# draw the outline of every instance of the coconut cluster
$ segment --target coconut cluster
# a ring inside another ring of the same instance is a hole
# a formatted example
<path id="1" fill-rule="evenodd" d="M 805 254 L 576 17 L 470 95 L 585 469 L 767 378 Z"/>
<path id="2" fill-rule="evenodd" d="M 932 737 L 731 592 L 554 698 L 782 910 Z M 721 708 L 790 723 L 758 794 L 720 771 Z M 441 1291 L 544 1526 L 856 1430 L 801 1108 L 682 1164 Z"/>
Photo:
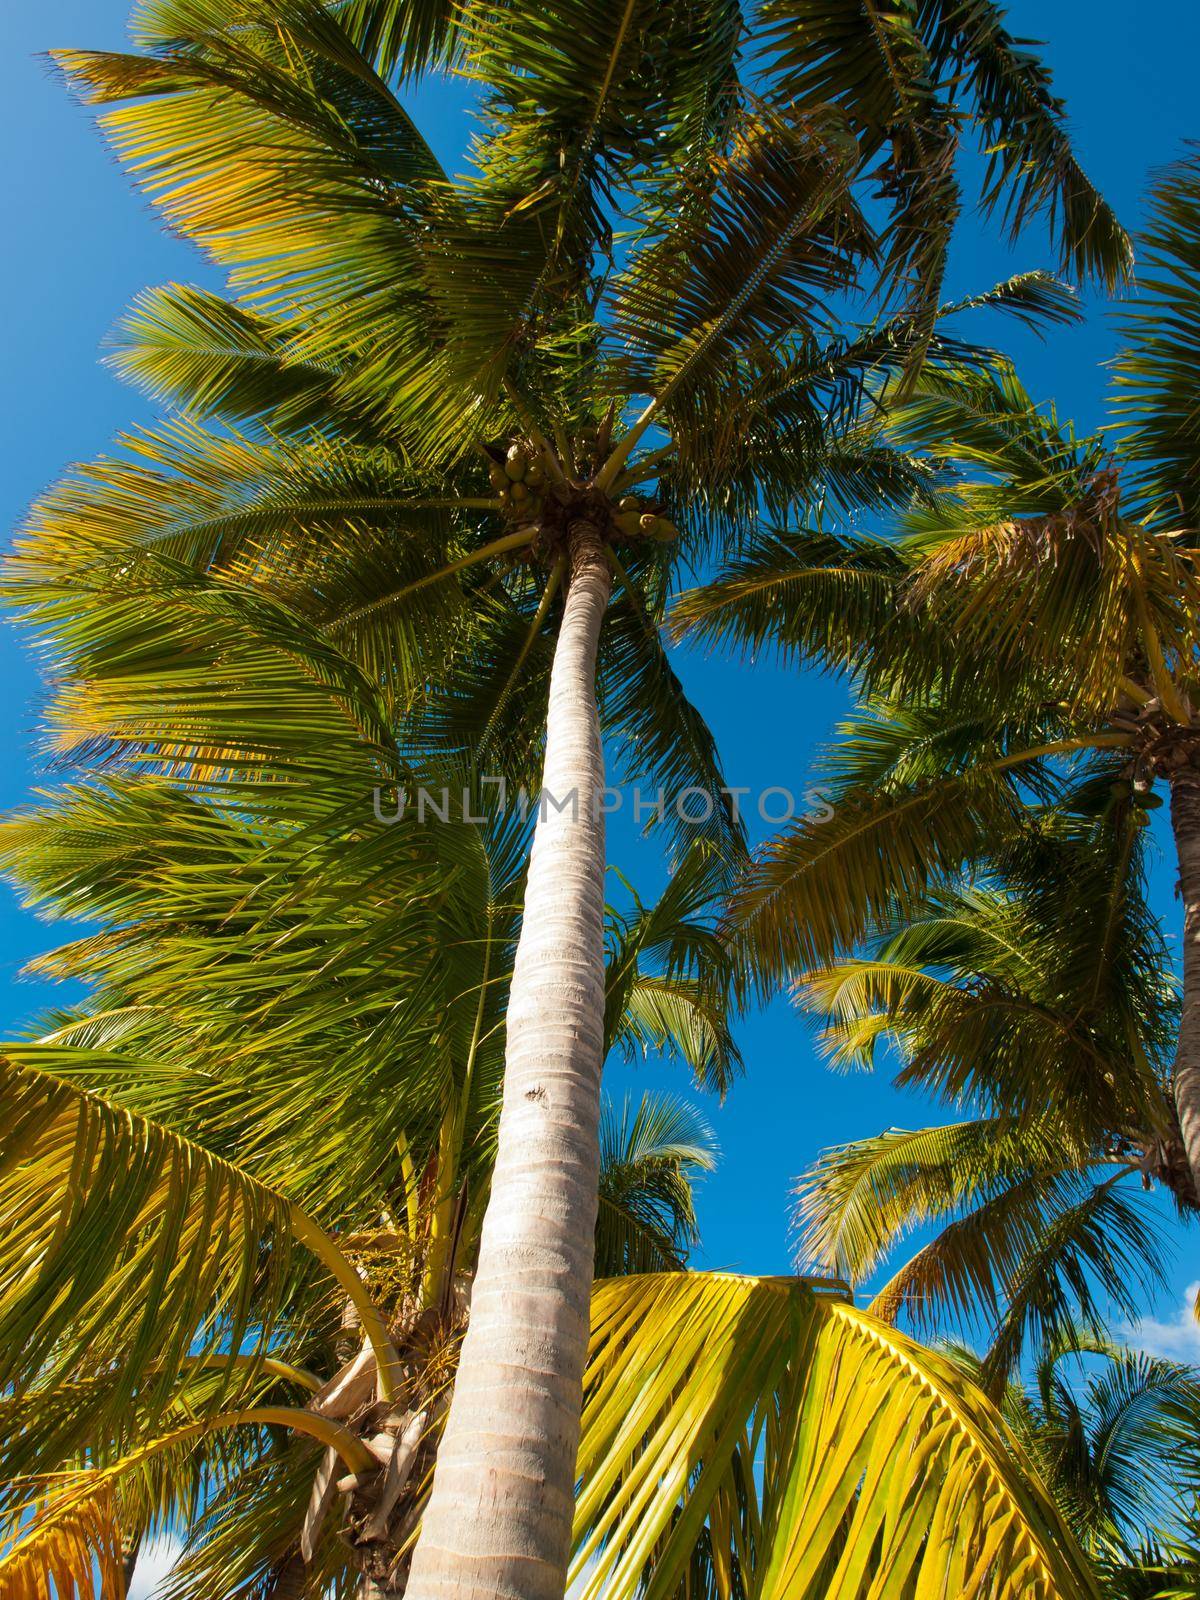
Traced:
<path id="1" fill-rule="evenodd" d="M 674 540 L 678 535 L 678 530 L 672 522 L 656 512 L 643 500 L 636 496 L 626 495 L 618 501 L 613 521 L 620 533 L 630 538 L 645 538 L 664 543 Z"/>
<path id="2" fill-rule="evenodd" d="M 537 520 L 541 513 L 547 478 L 546 464 L 542 455 L 524 444 L 514 443 L 508 449 L 502 461 L 494 458 L 489 469 L 489 478 L 503 505 L 505 512 L 519 522 Z"/>
<path id="3" fill-rule="evenodd" d="M 544 454 L 533 444 L 517 441 L 505 449 L 490 447 L 489 479 L 501 502 L 504 513 L 518 523 L 560 521 L 554 507 L 547 506 L 552 476 Z M 626 494 L 613 506 L 609 502 L 609 516 L 615 536 L 629 540 L 648 539 L 668 543 L 679 535 L 675 525 L 662 515 L 650 499 Z M 584 486 L 589 482 L 599 464 L 596 454 L 587 452 L 591 440 L 584 438 L 579 443 L 579 457 L 572 463 L 578 475 L 577 483 Z M 560 486 L 558 498 L 564 497 Z"/>

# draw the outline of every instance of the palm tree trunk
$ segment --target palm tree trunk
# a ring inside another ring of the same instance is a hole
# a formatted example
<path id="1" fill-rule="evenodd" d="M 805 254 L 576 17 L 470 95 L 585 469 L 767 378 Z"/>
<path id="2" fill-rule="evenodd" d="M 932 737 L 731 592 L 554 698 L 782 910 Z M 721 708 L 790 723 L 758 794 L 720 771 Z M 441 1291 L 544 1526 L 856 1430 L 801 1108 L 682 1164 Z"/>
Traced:
<path id="1" fill-rule="evenodd" d="M 505 1079 L 497 1154 L 459 1371 L 407 1590 L 408 1600 L 563 1600 L 570 1543 L 583 1371 L 586 1356 L 598 1181 L 598 1129 L 604 1007 L 604 824 L 597 805 L 604 779 L 595 679 L 598 638 L 612 587 L 599 531 L 586 521 L 570 526 L 570 580 L 550 681 L 543 794 L 533 841 L 522 922 L 508 1006 Z"/>
<path id="2" fill-rule="evenodd" d="M 1183 998 L 1173 1075 L 1173 1087 L 1185 1152 L 1195 1188 L 1200 1194 L 1200 775 L 1188 767 L 1171 774 L 1170 787 L 1172 825 L 1177 849 L 1180 893 L 1184 910 L 1183 963 Z"/>

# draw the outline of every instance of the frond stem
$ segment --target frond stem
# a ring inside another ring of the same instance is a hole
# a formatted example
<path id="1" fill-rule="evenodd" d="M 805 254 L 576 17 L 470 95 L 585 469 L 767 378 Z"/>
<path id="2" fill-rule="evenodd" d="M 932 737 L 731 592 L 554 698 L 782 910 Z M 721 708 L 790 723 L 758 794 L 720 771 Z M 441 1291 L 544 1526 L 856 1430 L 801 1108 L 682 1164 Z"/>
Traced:
<path id="1" fill-rule="evenodd" d="M 389 1337 L 386 1326 L 357 1271 L 324 1230 L 296 1204 L 289 1207 L 289 1218 L 293 1235 L 318 1257 L 358 1312 L 363 1332 L 375 1353 L 380 1393 L 385 1400 L 392 1398 L 402 1378 L 400 1359 Z"/>
<path id="2" fill-rule="evenodd" d="M 344 614 L 326 625 L 330 632 L 335 632 L 383 608 L 471 566 L 530 544 L 536 530 L 530 526 L 496 540 L 432 573 L 400 589 Z"/>

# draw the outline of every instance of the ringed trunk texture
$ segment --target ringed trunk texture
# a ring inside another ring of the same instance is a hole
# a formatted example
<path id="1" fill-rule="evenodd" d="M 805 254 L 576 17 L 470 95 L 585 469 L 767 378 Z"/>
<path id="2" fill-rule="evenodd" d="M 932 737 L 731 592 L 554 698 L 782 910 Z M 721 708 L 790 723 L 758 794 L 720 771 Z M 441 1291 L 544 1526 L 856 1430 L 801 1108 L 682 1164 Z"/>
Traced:
<path id="1" fill-rule="evenodd" d="M 1200 776 L 1186 769 L 1171 776 L 1170 787 L 1172 825 L 1177 849 L 1180 893 L 1184 910 L 1183 963 L 1183 1000 L 1173 1074 L 1173 1087 L 1185 1152 L 1195 1188 L 1200 1194 Z"/>
<path id="2" fill-rule="evenodd" d="M 583 1376 L 587 1348 L 599 1169 L 598 1132 L 604 1013 L 604 823 L 596 805 L 605 781 L 594 675 L 599 635 L 612 587 L 600 534 L 590 523 L 570 527 L 570 579 L 550 681 L 543 789 L 563 810 L 544 801 L 538 813 L 508 1008 L 504 1091 L 495 1164 L 466 1332 L 454 1392 L 407 1588 L 407 1600 L 562 1600 L 569 1557 Z"/>

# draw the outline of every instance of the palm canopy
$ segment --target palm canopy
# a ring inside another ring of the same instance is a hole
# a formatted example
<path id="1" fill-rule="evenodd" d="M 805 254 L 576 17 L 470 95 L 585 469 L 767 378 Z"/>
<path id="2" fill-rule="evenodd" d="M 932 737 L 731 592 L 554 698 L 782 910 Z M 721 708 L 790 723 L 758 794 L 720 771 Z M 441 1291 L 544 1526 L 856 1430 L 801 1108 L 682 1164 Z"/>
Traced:
<path id="1" fill-rule="evenodd" d="M 886 1047 L 899 1053 L 898 1083 L 930 1093 L 961 1118 L 939 1126 L 886 1131 L 827 1151 L 797 1187 L 802 1260 L 860 1283 L 889 1269 L 871 1304 L 877 1314 L 931 1328 L 954 1321 L 984 1336 L 983 1377 L 1001 1388 L 1029 1343 L 1052 1344 L 1080 1325 L 1099 1335 L 1116 1305 L 1132 1318 L 1163 1275 L 1163 1240 L 1139 1193 L 1157 1179 L 1169 1188 L 1186 1218 L 1197 1206 L 1168 1083 L 1179 1003 L 1161 933 L 1143 898 L 1143 833 L 1110 807 L 1080 815 L 1089 798 L 1086 787 L 1053 808 L 1032 811 L 1023 838 L 1001 845 L 968 881 L 929 893 L 923 908 L 905 907 L 861 953 L 804 972 L 797 998 L 825 1026 L 822 1039 L 835 1065 L 849 1070 L 875 1065 Z M 891 1262 L 898 1248 L 919 1229 L 932 1235 L 908 1261 Z"/>
<path id="2" fill-rule="evenodd" d="M 991 152 L 984 204 L 1005 208 L 1012 227 L 1046 212 L 1067 270 L 1116 282 L 1130 261 L 1126 237 L 1075 161 L 1045 66 L 1006 31 L 997 5 L 798 4 L 777 0 L 747 20 L 734 0 L 693 0 L 687 7 L 558 0 L 551 12 L 472 5 L 354 5 L 254 0 L 146 0 L 134 12 L 135 57 L 64 51 L 57 58 L 89 100 L 104 107 L 113 142 L 174 227 L 197 241 L 258 304 L 301 320 L 305 353 L 341 351 L 356 369 L 339 387 L 429 441 L 442 460 L 468 396 L 494 404 L 507 377 L 534 399 L 543 386 L 563 400 L 571 341 L 602 341 L 603 390 L 622 397 L 674 389 L 661 405 L 695 413 L 698 386 L 775 334 L 801 335 L 822 292 L 870 238 L 843 181 L 858 180 L 885 217 L 883 259 L 896 282 L 909 273 L 936 297 L 940 258 L 955 216 L 953 152 L 968 125 Z M 406 78 L 429 67 L 453 67 L 477 88 L 480 121 L 467 178 L 450 183 L 396 97 Z"/>
<path id="3" fill-rule="evenodd" d="M 97 985 L 91 1003 L 45 1024 L 39 1041 L 10 1047 L 3 1085 L 14 1129 L 3 1202 L 13 1244 L 3 1305 L 15 1398 L 4 1450 L 20 1532 L 0 1564 L 0 1582 L 22 1595 L 52 1572 L 65 1593 L 86 1593 L 95 1561 L 116 1593 L 121 1557 L 144 1529 L 181 1517 L 192 1533 L 177 1579 L 182 1595 L 344 1591 L 364 1565 L 395 1575 L 423 1500 L 461 1311 L 454 1283 L 470 1260 L 472 1201 L 454 1209 L 449 1276 L 428 1282 L 448 1161 L 476 1187 L 485 1181 L 500 1065 L 494 1042 L 513 940 L 512 880 L 524 859 L 510 824 L 422 827 L 414 816 L 349 833 L 334 774 L 333 718 L 315 722 L 312 760 L 282 692 L 279 726 L 294 733 L 272 783 L 182 790 L 155 773 L 110 775 L 101 794 L 82 786 L 9 826 L 6 847 L 39 904 L 102 923 L 46 965 Z M 659 1269 L 598 1290 L 581 1457 L 584 1488 L 575 1525 L 579 1568 L 608 1592 L 640 1593 L 646 1567 L 666 1594 L 690 1571 L 721 1593 L 859 1593 L 862 1544 L 881 1550 L 892 1593 L 908 1592 L 911 1531 L 931 1534 L 921 1569 L 956 1593 L 1091 1595 L 1091 1579 L 1039 1485 L 1014 1468 L 1007 1436 L 970 1386 L 818 1285 L 670 1274 L 695 1228 L 685 1174 L 712 1160 L 704 1129 L 668 1106 L 650 1103 L 608 1126 L 598 1241 L 602 1264 Z M 687 1010 L 690 953 L 709 949 L 704 861 L 656 907 L 633 906 L 611 927 L 611 1038 L 669 1040 L 700 1073 L 714 1073 L 712 965 L 696 977 L 694 1017 Z M 371 1527 L 401 1470 L 378 1474 L 381 1448 L 408 1470 L 391 1501 L 390 1543 Z M 354 1531 L 353 1560 L 330 1512 L 345 1478 Z M 386 1005 L 359 970 L 370 954 L 393 972 Z M 861 1479 L 865 1460 L 914 1463 L 902 1478 Z M 875 1398 L 858 1412 L 850 1451 L 841 1419 L 864 1388 Z M 349 751 L 360 745 L 337 680 L 324 693 L 350 725 Z M 997 1548 L 978 1507 L 1004 1506 Z M 292 694 L 312 713 L 313 680 L 297 673 Z M 776 1465 L 760 1487 L 751 1463 L 764 1447 Z M 631 1382 L 648 1397 L 644 1415 L 627 1409 Z M 664 974 L 674 974 L 673 1010 L 659 1005 Z M 30 1248 L 41 1258 L 35 1284 L 24 1273 Z"/>
<path id="4" fill-rule="evenodd" d="M 1111 752 L 1113 799 L 1138 806 L 1157 776 L 1186 775 L 1191 759 L 1200 615 L 1185 420 L 1194 412 L 1192 351 L 1200 320 L 1190 263 L 1200 234 L 1200 177 L 1192 155 L 1167 172 L 1156 191 L 1146 241 L 1153 272 L 1121 316 L 1127 344 L 1116 364 L 1114 403 L 1122 426 L 1117 445 L 1077 435 L 1050 407 L 1035 405 L 1010 365 L 927 367 L 915 391 L 889 407 L 888 437 L 947 474 L 903 515 L 895 537 L 771 529 L 736 556 L 710 586 L 685 596 L 675 619 L 678 632 L 823 662 L 852 672 L 865 700 L 832 823 L 800 826 L 774 842 L 746 881 L 739 908 L 749 942 L 774 976 L 835 955 L 864 934 L 872 919 L 988 848 L 988 840 L 1010 829 L 1019 796 L 1058 782 L 1079 754 Z"/>
<path id="5" fill-rule="evenodd" d="M 9 581 L 54 630 L 67 607 L 168 583 L 160 558 L 226 571 L 306 606 L 406 707 L 454 656 L 440 727 L 451 740 L 485 741 L 494 760 L 530 745 L 527 710 L 544 676 L 563 524 L 582 494 L 622 550 L 622 587 L 602 644 L 601 681 L 612 724 L 673 787 L 718 782 L 712 749 L 660 653 L 653 626 L 680 561 L 699 559 L 705 536 L 831 493 L 839 504 L 907 492 L 913 479 L 852 420 L 830 438 L 827 413 L 861 388 L 865 374 L 902 368 L 930 345 L 928 319 L 910 305 L 864 330 L 839 328 L 830 297 L 911 271 L 935 294 L 948 224 L 948 148 L 973 118 L 994 155 L 988 202 L 1011 205 L 1014 225 L 1045 209 L 1071 269 L 1119 275 L 1127 252 L 1122 232 L 1075 166 L 1044 68 L 1006 34 L 995 6 L 908 8 L 770 6 L 748 34 L 731 0 L 679 5 L 562 3 L 550 14 L 507 8 L 209 0 L 184 7 L 154 0 L 135 13 L 136 56 L 61 52 L 59 60 L 167 221 L 228 272 L 236 300 L 177 286 L 144 295 L 116 336 L 117 367 L 191 417 L 72 479 L 40 508 Z M 465 178 L 447 178 L 397 98 L 407 74 L 450 63 L 478 88 L 478 128 Z M 877 241 L 856 198 L 865 183 L 885 194 L 891 218 Z M 1052 313 L 1053 298 L 1027 281 L 1007 298 Z M 514 481 L 500 469 L 510 447 L 526 457 Z M 677 525 L 687 538 L 675 549 L 652 537 Z M 629 511 L 600 504 L 638 492 Z"/>

